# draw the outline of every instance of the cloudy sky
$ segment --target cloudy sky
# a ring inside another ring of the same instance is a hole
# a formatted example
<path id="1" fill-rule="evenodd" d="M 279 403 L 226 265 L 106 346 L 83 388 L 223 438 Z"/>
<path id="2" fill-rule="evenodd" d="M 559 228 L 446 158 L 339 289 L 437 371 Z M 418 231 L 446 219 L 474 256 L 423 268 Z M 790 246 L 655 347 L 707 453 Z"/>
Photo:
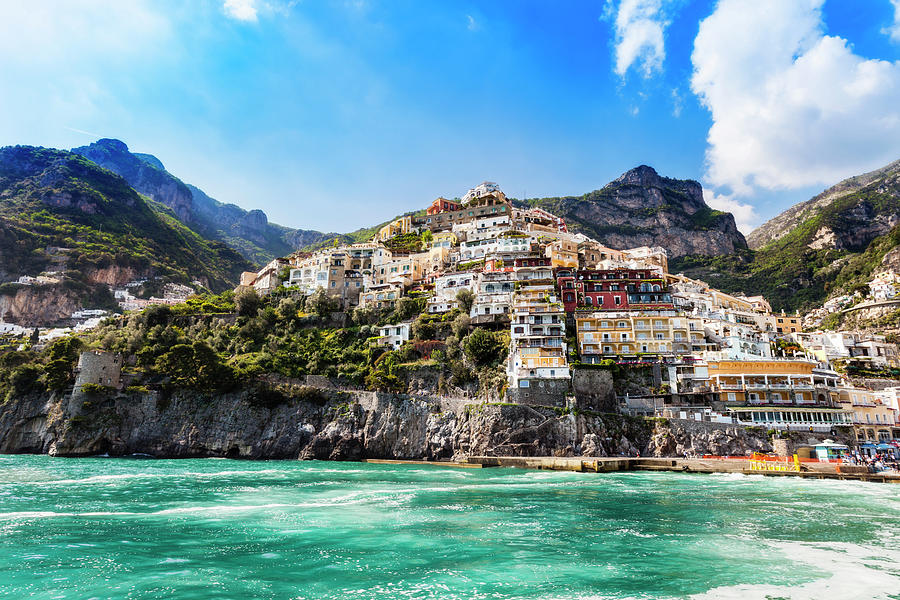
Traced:
<path id="1" fill-rule="evenodd" d="M 155 153 L 171 172 L 220 200 L 266 211 L 272 221 L 295 227 L 347 231 L 423 206 L 439 195 L 458 196 L 482 180 L 493 180 L 514 197 L 580 194 L 596 189 L 635 165 L 648 163 L 664 175 L 701 180 L 711 205 L 732 211 L 745 234 L 766 219 L 847 176 L 877 168 L 900 157 L 900 0 L 646 0 L 449 2 L 434 0 L 194 0 L 63 0 L 45 3 L 0 1 L 0 143 L 71 148 L 105 136 L 123 139 L 133 151 Z"/>

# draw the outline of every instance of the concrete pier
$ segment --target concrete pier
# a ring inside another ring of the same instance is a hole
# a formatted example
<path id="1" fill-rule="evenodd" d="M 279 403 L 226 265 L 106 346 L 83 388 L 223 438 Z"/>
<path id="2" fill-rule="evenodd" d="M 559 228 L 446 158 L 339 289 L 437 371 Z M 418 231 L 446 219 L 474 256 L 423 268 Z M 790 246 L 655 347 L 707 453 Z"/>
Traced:
<path id="1" fill-rule="evenodd" d="M 784 477 L 791 477 L 869 481 L 891 483 L 900 483 L 900 475 L 839 472 L 835 463 L 803 463 L 800 471 L 764 471 L 750 470 L 750 459 L 734 458 L 672 458 L 624 457 L 510 457 L 474 456 L 468 458 L 467 462 L 486 467 L 509 467 L 582 472 L 659 471 L 701 473 L 735 473 Z"/>
<path id="2" fill-rule="evenodd" d="M 482 468 L 486 465 L 476 462 L 433 461 L 413 460 L 383 459 L 362 459 L 361 462 L 376 464 L 393 464 L 416 465 L 427 465 L 443 467 L 466 468 Z"/>

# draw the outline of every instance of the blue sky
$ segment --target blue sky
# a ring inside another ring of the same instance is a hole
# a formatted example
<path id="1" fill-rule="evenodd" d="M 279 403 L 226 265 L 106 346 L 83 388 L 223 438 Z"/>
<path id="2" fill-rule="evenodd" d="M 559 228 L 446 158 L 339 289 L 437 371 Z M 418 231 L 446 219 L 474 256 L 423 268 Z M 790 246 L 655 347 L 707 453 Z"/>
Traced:
<path id="1" fill-rule="evenodd" d="M 70 0 L 56 3 L 1 3 L 0 11 L 0 144 L 28 144 L 70 148 L 104 137 L 122 138 L 133 151 L 155 153 L 174 174 L 222 201 L 265 210 L 272 221 L 299 228 L 347 231 L 423 206 L 439 195 L 458 196 L 482 180 L 497 181 L 510 196 L 574 195 L 597 189 L 637 164 L 649 164 L 666 176 L 701 180 L 712 205 L 733 211 L 745 233 L 771 216 L 843 178 L 900 159 L 900 0 L 626 0 L 579 2 L 511 0 L 507 2 L 214 0 L 190 2 Z"/>

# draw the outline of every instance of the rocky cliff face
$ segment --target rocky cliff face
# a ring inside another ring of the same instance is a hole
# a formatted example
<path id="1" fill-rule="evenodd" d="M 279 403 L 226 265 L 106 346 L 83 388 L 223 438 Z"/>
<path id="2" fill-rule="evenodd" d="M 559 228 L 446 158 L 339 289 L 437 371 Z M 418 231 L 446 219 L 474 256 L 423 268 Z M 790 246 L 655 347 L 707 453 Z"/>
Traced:
<path id="1" fill-rule="evenodd" d="M 685 422 L 632 419 L 613 414 L 562 414 L 550 409 L 515 405 L 469 404 L 442 399 L 402 397 L 376 393 L 323 390 L 319 401 L 289 400 L 275 407 L 258 406 L 251 392 L 208 397 L 186 392 L 167 397 L 154 393 L 123 395 L 115 397 L 42 395 L 15 399 L 0 407 L 0 453 L 48 453 L 61 456 L 144 453 L 159 457 L 308 458 L 352 461 L 360 458 L 446 459 L 477 455 L 512 456 L 606 456 L 639 451 L 644 455 L 668 456 L 690 451 L 697 454 L 745 454 L 750 451 L 770 448 L 765 434 Z"/>
<path id="2" fill-rule="evenodd" d="M 641 246 L 663 246 L 672 258 L 688 255 L 722 255 L 746 248 L 744 237 L 737 229 L 732 214 L 712 210 L 704 201 L 701 186 L 697 181 L 673 179 L 661 176 L 651 167 L 642 165 L 625 173 L 602 189 L 577 197 L 546 198 L 528 201 L 528 205 L 539 206 L 565 218 L 570 228 L 584 233 L 611 247 L 626 248 Z"/>
<path id="3" fill-rule="evenodd" d="M 6 295 L 0 295 L 0 320 L 28 327 L 41 326 L 67 318 L 74 312 L 82 308 L 83 299 L 75 292 L 56 285 L 20 287 L 14 294 Z"/>

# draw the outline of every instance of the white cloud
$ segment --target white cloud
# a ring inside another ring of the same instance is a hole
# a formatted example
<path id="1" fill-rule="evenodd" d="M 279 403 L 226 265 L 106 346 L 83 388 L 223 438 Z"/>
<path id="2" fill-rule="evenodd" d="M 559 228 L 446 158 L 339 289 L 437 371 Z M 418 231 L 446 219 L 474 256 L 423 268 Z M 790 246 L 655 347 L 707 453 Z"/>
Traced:
<path id="1" fill-rule="evenodd" d="M 623 78 L 632 66 L 638 68 L 645 79 L 662 70 L 665 57 L 664 32 L 669 23 L 664 10 L 669 0 L 621 0 L 615 15 L 615 72 Z M 611 15 L 612 5 L 608 2 L 604 8 L 604 16 Z"/>
<path id="2" fill-rule="evenodd" d="M 257 4 L 256 0 L 225 0 L 224 5 L 224 11 L 228 16 L 237 20 L 251 22 L 257 21 Z"/>
<path id="3" fill-rule="evenodd" d="M 746 235 L 750 233 L 755 227 L 758 222 L 758 217 L 753 206 L 735 199 L 733 196 L 719 194 L 704 188 L 703 193 L 704 200 L 711 208 L 732 213 L 735 219 L 736 225 L 739 230 Z"/>
<path id="4" fill-rule="evenodd" d="M 683 108 L 684 100 L 680 91 L 677 87 L 671 89 L 672 107 L 672 114 L 675 118 L 679 118 L 681 114 Z"/>
<path id="5" fill-rule="evenodd" d="M 88 62 L 99 58 L 109 62 L 118 59 L 127 61 L 147 52 L 147 45 L 162 44 L 170 34 L 170 24 L 149 0 L 103 3 L 90 0 L 74 0 L 64 3 L 32 3 L 0 2 L 0 53 L 4 58 L 0 67 L 12 68 L 19 64 L 34 64 L 52 65 L 69 64 L 83 58 Z"/>
<path id="6" fill-rule="evenodd" d="M 754 188 L 785 189 L 833 183 L 845 177 L 876 168 L 896 159 L 900 153 L 900 63 L 864 58 L 855 54 L 845 39 L 824 34 L 821 11 L 822 0 L 756 0 L 750 4 L 741 0 L 721 0 L 712 14 L 701 23 L 692 54 L 694 69 L 690 87 L 711 114 L 713 123 L 708 133 L 706 180 L 715 186 L 729 186 L 737 195 L 752 195 Z"/>
<path id="7" fill-rule="evenodd" d="M 890 0 L 894 8 L 894 21 L 892 27 L 887 27 L 882 30 L 882 33 L 889 35 L 892 40 L 897 43 L 900 43 L 900 0 Z"/>
<path id="8" fill-rule="evenodd" d="M 476 19 L 471 15 L 466 15 L 467 23 L 467 29 L 470 31 L 476 31 L 480 29 L 480 25 Z"/>

